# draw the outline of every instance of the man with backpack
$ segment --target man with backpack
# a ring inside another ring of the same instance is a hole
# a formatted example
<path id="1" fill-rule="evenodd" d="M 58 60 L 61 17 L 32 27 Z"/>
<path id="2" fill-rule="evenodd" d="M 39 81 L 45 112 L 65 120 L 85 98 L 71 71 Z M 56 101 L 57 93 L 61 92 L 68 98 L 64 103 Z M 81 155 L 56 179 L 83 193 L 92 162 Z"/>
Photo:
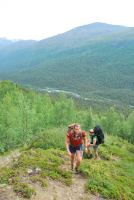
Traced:
<path id="1" fill-rule="evenodd" d="M 89 141 L 87 145 L 88 150 L 87 150 L 89 158 L 90 158 L 94 157 L 92 155 L 91 148 L 93 148 L 94 152 L 95 159 L 99 159 L 98 154 L 98 146 L 103 143 L 104 143 L 104 134 L 100 126 L 96 125 L 98 126 L 96 126 L 92 129 L 90 129 L 89 133 L 90 137 Z"/>
<path id="2" fill-rule="evenodd" d="M 86 144 L 87 142 L 86 135 L 85 131 L 82 131 L 79 124 L 73 124 L 72 130 L 71 128 L 70 128 L 67 133 L 66 140 L 66 146 L 69 157 L 70 155 L 71 165 L 71 170 L 73 170 L 74 168 L 75 161 L 76 163 L 75 169 L 76 171 L 77 172 L 79 171 L 79 167 L 82 160 L 82 146 L 83 144 L 86 148 L 87 144 Z"/>

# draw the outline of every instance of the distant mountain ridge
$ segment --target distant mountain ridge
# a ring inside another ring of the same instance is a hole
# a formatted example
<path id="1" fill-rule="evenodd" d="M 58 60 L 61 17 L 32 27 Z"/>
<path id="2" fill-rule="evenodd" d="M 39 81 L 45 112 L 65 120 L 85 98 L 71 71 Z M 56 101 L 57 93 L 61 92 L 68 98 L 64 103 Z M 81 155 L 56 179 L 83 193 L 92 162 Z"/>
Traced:
<path id="1" fill-rule="evenodd" d="M 12 41 L 5 38 L 0 38 L 0 48 L 2 48 L 12 43 Z"/>
<path id="2" fill-rule="evenodd" d="M 42 88 L 49 87 L 79 93 L 85 97 L 102 98 L 109 98 L 114 100 L 118 100 L 126 104 L 134 105 L 133 101 L 134 95 L 134 28 L 132 27 L 119 26 L 96 22 L 91 24 L 78 27 L 64 33 L 39 41 L 23 41 L 23 40 L 8 44 L 8 46 L 2 46 L 0 42 L 0 79 L 10 79 L 25 84 Z"/>

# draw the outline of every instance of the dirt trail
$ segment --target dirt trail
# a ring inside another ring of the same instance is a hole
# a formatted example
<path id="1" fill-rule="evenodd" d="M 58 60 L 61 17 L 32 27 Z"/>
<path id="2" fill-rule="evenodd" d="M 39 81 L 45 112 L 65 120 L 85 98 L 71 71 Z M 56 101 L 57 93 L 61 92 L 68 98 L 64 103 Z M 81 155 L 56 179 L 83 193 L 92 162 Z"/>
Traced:
<path id="1" fill-rule="evenodd" d="M 49 179 L 48 182 L 48 187 L 45 189 L 43 189 L 40 185 L 36 184 L 33 185 L 36 191 L 36 195 L 31 198 L 31 200 L 102 200 L 102 198 L 100 198 L 89 193 L 85 192 L 85 185 L 87 181 L 87 179 L 80 174 L 76 174 L 73 172 L 72 180 L 72 184 L 71 186 L 67 186 L 64 184 L 60 182 Z M 0 200 L 20 200 L 20 198 L 16 196 L 13 192 L 11 187 L 6 187 L 2 185 L 0 185 Z M 15 159 L 21 154 L 17 151 L 13 151 L 10 155 L 4 157 L 0 157 L 0 167 L 3 167 L 8 165 L 12 163 L 13 159 Z M 70 167 L 68 161 L 64 167 L 66 168 Z"/>
<path id="2" fill-rule="evenodd" d="M 13 192 L 11 187 L 6 187 L 2 185 L 0 185 L 0 200 L 19 200 L 19 199 Z"/>
<path id="3" fill-rule="evenodd" d="M 85 192 L 85 186 L 87 179 L 86 179 L 79 174 L 73 174 L 73 183 L 71 186 L 67 186 L 63 184 L 60 182 L 55 181 L 51 180 L 49 181 L 49 185 L 47 189 L 43 189 L 41 188 L 37 185 L 35 186 L 36 190 L 36 196 L 33 197 L 32 200 L 97 200 L 101 199 L 97 197 Z"/>
<path id="4" fill-rule="evenodd" d="M 32 200 L 101 200 L 103 199 L 96 196 L 95 196 L 90 193 L 85 192 L 85 184 L 87 183 L 87 179 L 80 174 L 76 174 L 75 172 L 72 172 L 72 184 L 71 186 L 67 186 L 64 184 L 60 182 L 52 180 L 49 179 L 48 184 L 48 188 L 45 189 L 41 188 L 38 184 L 34 185 L 34 187 L 36 191 L 36 196 L 34 196 L 33 195 Z M 65 170 L 70 169 L 70 162 L 69 158 L 67 158 L 64 166 L 62 166 L 63 170 L 64 168 Z"/>

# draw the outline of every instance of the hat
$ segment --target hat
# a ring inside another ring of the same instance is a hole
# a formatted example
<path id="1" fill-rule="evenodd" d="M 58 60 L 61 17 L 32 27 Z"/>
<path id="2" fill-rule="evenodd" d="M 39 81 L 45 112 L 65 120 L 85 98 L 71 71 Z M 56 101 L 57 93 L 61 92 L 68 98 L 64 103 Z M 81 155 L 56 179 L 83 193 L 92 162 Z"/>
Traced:
<path id="1" fill-rule="evenodd" d="M 89 131 L 90 133 L 94 133 L 94 129 L 90 129 Z"/>

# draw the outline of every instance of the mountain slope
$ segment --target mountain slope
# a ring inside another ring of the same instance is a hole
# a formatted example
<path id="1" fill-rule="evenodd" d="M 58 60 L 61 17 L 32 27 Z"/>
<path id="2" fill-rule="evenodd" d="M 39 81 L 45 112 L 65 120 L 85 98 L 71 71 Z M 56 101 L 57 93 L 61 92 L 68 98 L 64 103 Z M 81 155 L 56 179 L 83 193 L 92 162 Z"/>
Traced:
<path id="1" fill-rule="evenodd" d="M 81 47 L 86 46 L 84 45 L 90 44 L 91 40 L 95 41 L 98 40 L 98 37 L 107 36 L 111 34 L 112 33 L 117 33 L 121 31 L 128 30 L 128 28 L 127 27 L 117 26 L 100 23 L 92 23 L 94 24 L 87 25 L 73 29 L 72 30 L 62 34 L 37 42 L 35 41 L 18 41 L 13 43 L 9 43 L 12 44 L 4 47 L 6 48 L 2 48 L 0 52 L 0 58 L 1 64 L 0 71 L 2 67 L 2 66 L 6 68 L 10 65 L 11 70 L 12 69 L 16 69 L 20 67 L 18 61 L 21 60 L 22 65 L 24 61 L 24 59 L 28 61 L 31 59 L 35 60 L 42 63 L 41 59 L 44 55 L 43 62 L 46 58 L 49 59 L 52 57 L 59 56 L 59 53 L 63 52 L 63 53 L 69 50 L 71 50 L 75 51 L 80 48 L 82 51 Z M 27 63 L 28 66 L 32 66 L 32 63 Z M 15 59 L 18 58 L 17 60 Z"/>
<path id="2" fill-rule="evenodd" d="M 8 45 L 13 43 L 13 41 L 3 38 L 0 38 L 0 49 L 7 46 Z"/>
<path id="3" fill-rule="evenodd" d="M 0 51 L 0 64 L 1 79 L 11 79 L 21 83 L 43 88 L 48 87 L 61 89 L 79 93 L 85 97 L 102 98 L 106 98 L 124 102 L 124 103 L 134 105 L 133 101 L 134 93 L 133 91 L 134 87 L 134 62 L 133 58 L 134 54 L 134 28 L 110 25 L 101 23 L 95 23 L 79 27 L 67 32 L 38 42 L 36 41 L 29 42 L 25 41 L 25 45 L 20 46 L 19 42 L 8 46 L 8 50 L 6 47 Z"/>
<path id="4" fill-rule="evenodd" d="M 49 129 L 49 133 L 54 136 L 45 140 L 42 139 L 46 138 L 46 132 L 43 133 L 44 137 L 37 140 L 33 143 L 33 147 L 29 149 L 25 147 L 25 149 L 19 151 L 19 154 L 15 152 L 14 154 L 4 157 L 0 157 L 0 162 L 2 161 L 4 167 L 0 167 L 0 197 L 4 199 L 4 197 L 7 199 L 17 199 L 13 194 L 11 189 L 22 199 L 28 198 L 36 200 L 51 199 L 68 200 L 70 197 L 72 200 L 79 199 L 77 200 L 86 199 L 98 199 L 130 200 L 134 199 L 134 190 L 133 192 L 134 184 L 134 149 L 133 145 L 124 140 L 114 136 L 107 136 L 105 143 L 99 147 L 99 152 L 100 160 L 91 159 L 87 159 L 85 152 L 84 154 L 84 158 L 82 161 L 80 168 L 80 174 L 76 174 L 70 170 L 70 163 L 69 158 L 64 148 L 64 151 L 58 148 L 57 144 L 54 140 L 56 148 L 50 148 L 44 149 L 42 145 L 48 142 L 52 145 L 51 142 L 52 138 L 55 139 L 56 135 L 53 133 L 53 129 Z M 63 134 L 63 129 L 59 128 L 61 129 L 57 129 L 57 134 Z M 64 139 L 63 136 L 61 142 L 64 143 Z M 7 198 L 12 194 L 13 198 Z M 4 188 L 3 189 L 3 185 L 9 186 Z M 8 163 L 6 162 L 8 157 Z"/>

